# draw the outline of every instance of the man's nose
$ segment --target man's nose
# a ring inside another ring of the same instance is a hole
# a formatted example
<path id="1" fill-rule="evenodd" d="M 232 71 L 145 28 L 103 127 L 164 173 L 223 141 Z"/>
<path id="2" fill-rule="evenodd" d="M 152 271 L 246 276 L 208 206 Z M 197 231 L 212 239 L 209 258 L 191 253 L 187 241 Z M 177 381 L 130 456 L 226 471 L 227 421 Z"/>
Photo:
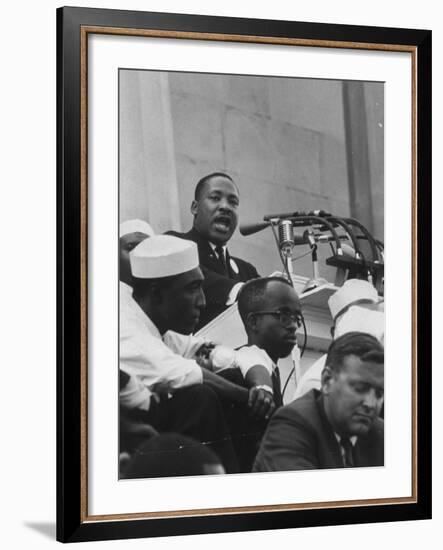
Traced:
<path id="1" fill-rule="evenodd" d="M 286 328 L 291 330 L 291 331 L 295 332 L 298 327 L 297 319 L 293 318 L 289 318 L 287 322 Z"/>
<path id="2" fill-rule="evenodd" d="M 196 304 L 200 309 L 204 309 L 206 306 L 206 300 L 203 288 L 200 288 L 200 290 L 197 297 Z"/>
<path id="3" fill-rule="evenodd" d="M 219 209 L 222 210 L 232 211 L 232 206 L 229 201 L 227 197 L 222 197 L 219 202 Z"/>
<path id="4" fill-rule="evenodd" d="M 378 403 L 378 398 L 375 389 L 371 388 L 368 392 L 366 392 L 364 400 L 364 406 L 368 408 L 369 409 L 375 409 Z"/>

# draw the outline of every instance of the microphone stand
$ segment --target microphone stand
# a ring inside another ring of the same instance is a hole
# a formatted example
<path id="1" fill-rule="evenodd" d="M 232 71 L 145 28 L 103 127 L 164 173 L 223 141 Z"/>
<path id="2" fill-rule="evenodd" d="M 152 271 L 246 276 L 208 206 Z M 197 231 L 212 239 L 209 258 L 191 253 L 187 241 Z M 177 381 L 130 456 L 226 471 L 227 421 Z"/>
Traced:
<path id="1" fill-rule="evenodd" d="M 325 261 L 327 265 L 335 266 L 344 273 L 349 270 L 362 271 L 378 290 L 383 283 L 384 256 L 383 243 L 377 241 L 365 227 L 359 221 L 352 218 L 340 218 L 323 211 L 299 212 L 265 215 L 262 222 L 256 223 L 241 227 L 240 232 L 244 235 L 249 235 L 262 230 L 270 225 L 274 237 L 279 255 L 286 275 L 289 281 L 293 285 L 293 270 L 292 261 L 293 249 L 296 244 L 309 244 L 311 248 L 313 268 L 313 278 L 307 286 L 314 288 L 324 283 L 319 277 L 317 242 L 321 242 L 324 235 L 316 236 L 311 229 L 307 231 L 307 237 L 294 235 L 293 228 L 298 227 L 313 226 L 317 231 L 330 233 L 330 237 L 325 237 L 329 241 L 335 241 L 336 249 L 333 256 Z M 345 255 L 341 243 L 342 238 L 349 238 L 352 242 L 355 254 L 354 256 Z M 372 261 L 367 260 L 359 244 L 358 239 L 366 239 L 371 247 Z M 336 230 L 337 225 L 345 230 L 347 237 L 339 235 Z M 362 234 L 356 235 L 355 228 L 359 229 Z M 277 235 L 276 226 L 279 230 L 279 236 Z"/>
<path id="2" fill-rule="evenodd" d="M 310 215 L 298 215 L 296 216 L 290 216 L 283 218 L 268 218 L 266 221 L 270 222 L 279 254 L 286 274 L 290 282 L 294 287 L 292 278 L 293 274 L 292 257 L 292 252 L 294 245 L 294 239 L 292 239 L 293 245 L 285 247 L 282 251 L 282 244 L 279 240 L 275 228 L 276 225 L 287 220 L 291 222 L 293 227 L 306 225 L 316 223 L 326 227 L 331 233 L 336 243 L 337 255 L 343 256 L 341 241 L 333 225 L 329 220 L 322 217 Z M 317 246 L 315 242 L 311 243 L 308 241 L 311 247 L 312 252 L 313 272 L 313 279 L 309 280 L 304 290 L 314 288 L 328 282 L 319 278 Z"/>
<path id="3" fill-rule="evenodd" d="M 349 223 L 343 219 L 333 216 L 329 216 L 328 220 L 338 225 L 342 226 L 345 231 L 348 235 L 352 242 L 355 252 L 355 259 L 361 261 L 364 266 L 366 265 L 366 261 L 364 256 L 362 252 L 355 234 L 351 227 Z M 342 276 L 346 276 L 345 274 L 349 272 L 348 270 L 343 270 L 343 268 L 338 268 L 336 280 L 340 277 L 340 272 L 342 272 Z M 366 270 L 368 279 L 372 284 L 372 275 L 370 269 L 367 267 Z"/>
<path id="4" fill-rule="evenodd" d="M 313 272 L 313 276 L 305 285 L 302 293 L 311 290 L 320 286 L 327 283 L 326 279 L 319 277 L 318 249 L 318 247 L 315 236 L 312 230 L 307 230 L 305 233 L 308 243 L 311 248 L 312 266 Z"/>

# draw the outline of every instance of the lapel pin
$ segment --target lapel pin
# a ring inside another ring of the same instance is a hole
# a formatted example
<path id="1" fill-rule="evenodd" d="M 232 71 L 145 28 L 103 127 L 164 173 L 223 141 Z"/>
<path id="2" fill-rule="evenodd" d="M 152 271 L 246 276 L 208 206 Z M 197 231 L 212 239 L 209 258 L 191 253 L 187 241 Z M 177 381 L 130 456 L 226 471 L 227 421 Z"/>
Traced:
<path id="1" fill-rule="evenodd" d="M 237 265 L 235 261 L 231 258 L 230 261 L 230 266 L 234 273 L 238 275 L 239 274 L 239 270 Z"/>

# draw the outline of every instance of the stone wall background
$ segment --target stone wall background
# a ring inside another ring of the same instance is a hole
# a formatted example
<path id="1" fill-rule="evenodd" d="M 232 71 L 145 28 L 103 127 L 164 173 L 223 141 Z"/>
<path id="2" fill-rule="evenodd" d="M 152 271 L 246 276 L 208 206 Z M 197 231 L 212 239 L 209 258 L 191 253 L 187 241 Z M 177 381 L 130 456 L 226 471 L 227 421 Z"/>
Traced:
<path id="1" fill-rule="evenodd" d="M 231 175 L 240 189 L 240 223 L 260 221 L 265 214 L 298 210 L 324 209 L 340 216 L 355 216 L 372 230 L 375 236 L 383 240 L 384 222 L 384 198 L 383 177 L 384 155 L 383 84 L 290 78 L 121 70 L 120 78 L 120 221 L 136 217 L 147 219 L 158 233 L 171 229 L 187 231 L 192 225 L 190 207 L 196 182 L 203 176 L 214 171 L 225 171 Z M 237 230 L 229 246 L 232 253 L 252 262 L 263 276 L 281 267 L 270 229 L 245 238 Z M 320 275 L 334 281 L 335 269 L 325 267 L 324 260 L 332 253 L 326 244 L 320 247 Z M 313 271 L 309 256 L 293 263 L 296 274 L 310 276 Z M 306 246 L 299 246 L 294 253 L 298 256 L 309 250 Z"/>

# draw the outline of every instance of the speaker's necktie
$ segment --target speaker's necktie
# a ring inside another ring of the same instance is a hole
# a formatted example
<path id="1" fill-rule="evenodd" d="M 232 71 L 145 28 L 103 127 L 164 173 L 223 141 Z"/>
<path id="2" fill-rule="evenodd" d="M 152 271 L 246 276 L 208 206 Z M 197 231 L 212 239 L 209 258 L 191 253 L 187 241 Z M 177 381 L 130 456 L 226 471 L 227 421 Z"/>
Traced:
<path id="1" fill-rule="evenodd" d="M 344 454 L 343 458 L 345 467 L 354 467 L 353 449 L 353 445 L 348 437 L 342 437 L 340 440 L 340 444 L 343 448 Z"/>
<path id="2" fill-rule="evenodd" d="M 223 248 L 220 244 L 215 247 L 215 251 L 217 255 L 219 264 L 222 269 L 224 274 L 228 276 L 228 270 L 227 268 L 225 256 Z"/>

